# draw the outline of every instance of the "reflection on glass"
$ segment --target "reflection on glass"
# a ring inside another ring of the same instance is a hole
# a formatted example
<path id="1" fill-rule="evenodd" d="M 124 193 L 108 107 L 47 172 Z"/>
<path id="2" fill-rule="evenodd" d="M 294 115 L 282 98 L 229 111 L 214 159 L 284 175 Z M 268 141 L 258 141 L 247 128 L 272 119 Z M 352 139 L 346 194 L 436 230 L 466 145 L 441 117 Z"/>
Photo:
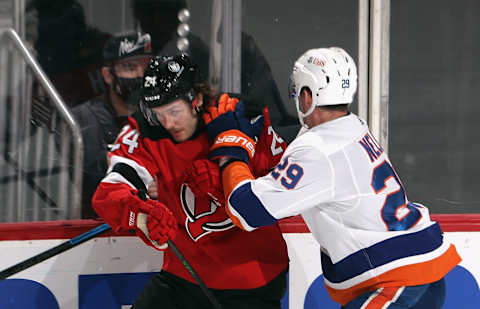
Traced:
<path id="1" fill-rule="evenodd" d="M 212 81 L 211 70 L 213 49 L 222 43 L 222 10 L 216 6 L 222 1 L 148 0 L 104 0 L 100 1 L 82 0 L 26 0 L 26 38 L 31 45 L 39 63 L 77 120 L 80 125 L 87 154 L 95 153 L 101 156 L 115 137 L 129 112 L 120 112 L 114 107 L 102 108 L 103 97 L 115 88 L 124 93 L 127 87 L 120 74 L 109 83 L 108 74 L 122 71 L 123 67 L 115 66 L 113 71 L 105 70 L 103 55 L 105 43 L 114 35 L 132 30 L 150 34 L 152 55 L 188 53 L 198 67 L 203 81 Z M 299 51 L 322 46 L 340 45 L 345 47 L 351 55 L 356 55 L 356 4 L 347 0 L 325 3 L 309 2 L 307 10 L 290 1 L 279 1 L 267 0 L 254 3 L 243 0 L 241 28 L 241 94 L 248 100 L 251 113 L 257 113 L 264 105 L 269 108 L 273 125 L 286 141 L 292 140 L 299 128 L 294 106 L 290 106 L 286 95 L 289 71 Z M 87 158 L 84 163 L 84 173 L 90 169 L 103 172 L 106 164 L 96 160 L 91 161 Z M 46 108 L 41 115 L 47 120 L 55 113 Z M 36 112 L 49 104 L 37 99 Z M 93 126 L 87 125 L 96 118 L 99 125 Z M 89 204 L 89 194 L 84 196 L 84 203 Z M 303 17 L 292 22 L 291 15 Z M 91 148 L 100 141 L 101 147 Z M 97 180 L 91 182 L 93 187 Z"/>
<path id="2" fill-rule="evenodd" d="M 476 159 L 480 154 L 478 122 L 476 116 L 480 110 L 477 97 L 480 65 L 477 56 L 480 52 L 479 31 L 477 17 L 480 11 L 480 3 L 473 1 L 452 2 L 448 1 L 391 1 L 391 59 L 389 135 L 391 159 L 396 163 L 397 171 L 405 182 L 410 199 L 425 203 L 435 213 L 476 213 L 480 204 L 480 198 L 476 178 L 480 169 Z"/>

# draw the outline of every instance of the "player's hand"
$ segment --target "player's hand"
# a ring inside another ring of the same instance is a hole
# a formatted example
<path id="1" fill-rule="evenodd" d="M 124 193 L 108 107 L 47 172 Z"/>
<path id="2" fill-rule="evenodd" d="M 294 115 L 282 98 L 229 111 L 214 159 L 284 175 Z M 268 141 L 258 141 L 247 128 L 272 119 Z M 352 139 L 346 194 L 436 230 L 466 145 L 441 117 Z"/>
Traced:
<path id="1" fill-rule="evenodd" d="M 225 202 L 220 172 L 218 164 L 206 159 L 201 159 L 193 162 L 191 166 L 185 170 L 185 179 L 184 181 L 188 186 L 196 197 L 203 197 L 211 199 L 219 206 L 223 206 Z"/>
<path id="2" fill-rule="evenodd" d="M 203 116 L 209 137 L 212 142 L 212 147 L 208 158 L 215 160 L 225 157 L 231 158 L 243 161 L 248 164 L 249 161 L 253 156 L 255 152 L 255 142 L 261 133 L 263 125 L 263 116 L 259 116 L 252 120 L 245 117 L 245 107 L 244 102 L 234 98 L 230 98 L 227 94 L 223 94 L 218 101 L 218 106 L 212 106 L 207 109 Z"/>
<path id="3" fill-rule="evenodd" d="M 132 191 L 132 194 L 126 199 L 121 202 L 124 203 L 128 203 L 124 210 L 122 221 L 122 227 L 129 230 L 135 230 L 137 235 L 148 245 L 158 250 L 162 251 L 168 248 L 167 240 L 175 237 L 177 226 L 176 221 L 172 213 L 163 203 L 146 198 L 144 194 L 140 194 L 141 198 L 136 194 L 138 193 Z"/>
<path id="4" fill-rule="evenodd" d="M 148 196 L 152 199 L 157 200 L 158 198 L 158 184 L 156 176 L 153 182 L 152 182 L 148 188 Z"/>

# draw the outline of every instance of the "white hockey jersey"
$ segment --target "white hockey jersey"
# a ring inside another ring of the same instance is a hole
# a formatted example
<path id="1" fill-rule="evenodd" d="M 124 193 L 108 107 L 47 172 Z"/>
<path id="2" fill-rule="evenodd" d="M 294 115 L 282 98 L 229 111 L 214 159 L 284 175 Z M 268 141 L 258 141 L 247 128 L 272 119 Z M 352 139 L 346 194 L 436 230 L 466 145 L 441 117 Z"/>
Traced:
<path id="1" fill-rule="evenodd" d="M 277 167 L 269 174 L 256 180 L 248 179 L 233 184 L 227 207 L 227 211 L 237 224 L 248 230 L 271 224 L 281 218 L 301 214 L 321 248 L 322 268 L 327 289 L 335 301 L 345 304 L 364 292 L 388 286 L 409 286 L 429 283 L 439 280 L 461 260 L 453 245 L 443 241 L 442 233 L 438 224 L 430 220 L 428 209 L 422 205 L 409 202 L 401 182 L 382 147 L 374 139 L 365 122 L 353 114 L 345 116 L 314 127 L 301 134 L 290 144 Z"/>

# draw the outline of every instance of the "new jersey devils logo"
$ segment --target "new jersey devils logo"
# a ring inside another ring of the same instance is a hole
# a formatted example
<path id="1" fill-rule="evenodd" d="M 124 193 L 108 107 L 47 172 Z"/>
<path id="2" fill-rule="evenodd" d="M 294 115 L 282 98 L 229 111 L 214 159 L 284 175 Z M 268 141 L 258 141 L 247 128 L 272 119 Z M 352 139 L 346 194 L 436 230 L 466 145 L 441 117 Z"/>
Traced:
<path id="1" fill-rule="evenodd" d="M 185 223 L 186 229 L 190 237 L 195 241 L 212 232 L 217 232 L 227 230 L 234 227 L 234 226 L 231 220 L 228 216 L 223 208 L 216 205 L 212 200 L 201 198 L 196 198 L 190 189 L 186 184 L 182 184 L 180 192 L 180 198 L 183 209 L 186 215 L 186 219 Z"/>

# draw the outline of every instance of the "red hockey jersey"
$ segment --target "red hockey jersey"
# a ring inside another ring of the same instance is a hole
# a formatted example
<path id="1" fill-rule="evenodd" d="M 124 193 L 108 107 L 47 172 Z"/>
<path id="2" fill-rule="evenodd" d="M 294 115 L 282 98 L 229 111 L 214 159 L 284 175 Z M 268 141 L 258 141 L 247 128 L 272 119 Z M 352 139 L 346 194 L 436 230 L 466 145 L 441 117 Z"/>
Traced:
<path id="1" fill-rule="evenodd" d="M 119 231 L 122 210 L 118 209 L 119 202 L 136 186 L 112 168 L 117 164 L 128 165 L 130 171 L 136 173 L 147 187 L 156 179 L 158 183 L 158 200 L 168 206 L 175 216 L 179 225 L 177 234 L 173 240 L 176 245 L 209 288 L 218 289 L 253 289 L 264 285 L 288 267 L 288 258 L 287 249 L 279 227 L 275 225 L 248 232 L 235 227 L 223 208 L 210 200 L 195 197 L 183 180 L 184 170 L 190 166 L 193 161 L 207 158 L 210 146 L 207 134 L 201 130 L 191 139 L 181 143 L 175 143 L 168 137 L 168 133 L 160 127 L 150 127 L 140 115 L 129 118 L 129 123 L 120 133 L 109 157 L 110 166 L 109 172 L 99 185 L 92 202 L 97 213 L 115 230 Z M 256 177 L 263 176 L 277 164 L 286 146 L 285 142 L 273 131 L 266 108 L 264 112 L 265 117 L 264 126 L 256 147 L 255 155 L 250 164 L 251 169 Z M 163 270 L 195 283 L 195 281 L 171 250 L 167 249 L 164 256 Z"/>

